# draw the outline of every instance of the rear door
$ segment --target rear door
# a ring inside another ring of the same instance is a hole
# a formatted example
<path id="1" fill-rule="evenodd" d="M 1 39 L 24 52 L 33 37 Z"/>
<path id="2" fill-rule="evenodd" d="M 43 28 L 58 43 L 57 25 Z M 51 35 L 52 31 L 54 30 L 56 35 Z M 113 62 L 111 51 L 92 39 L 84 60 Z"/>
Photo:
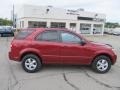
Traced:
<path id="1" fill-rule="evenodd" d="M 62 63 L 60 59 L 60 55 L 59 57 L 60 53 L 60 45 L 58 31 L 56 30 L 46 30 L 48 31 L 44 31 L 41 33 L 36 37 L 36 41 L 34 43 L 36 48 L 39 49 L 40 53 L 42 54 L 43 62 L 44 63 L 48 64 L 49 63 Z"/>

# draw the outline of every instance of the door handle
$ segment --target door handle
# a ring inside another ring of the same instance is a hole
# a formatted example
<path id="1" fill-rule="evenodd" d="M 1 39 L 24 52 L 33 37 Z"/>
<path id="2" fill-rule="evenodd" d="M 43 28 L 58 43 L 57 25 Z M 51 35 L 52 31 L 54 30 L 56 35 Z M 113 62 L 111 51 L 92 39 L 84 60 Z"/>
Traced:
<path id="1" fill-rule="evenodd" d="M 65 46 L 61 46 L 65 48 L 66 47 L 68 46 L 63 45 Z"/>

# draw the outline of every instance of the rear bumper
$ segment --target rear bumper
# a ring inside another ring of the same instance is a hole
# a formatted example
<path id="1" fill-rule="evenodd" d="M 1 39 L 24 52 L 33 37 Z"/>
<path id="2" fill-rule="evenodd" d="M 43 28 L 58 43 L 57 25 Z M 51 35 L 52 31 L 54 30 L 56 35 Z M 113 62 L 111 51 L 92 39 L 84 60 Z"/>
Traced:
<path id="1" fill-rule="evenodd" d="M 10 52 L 8 54 L 10 60 L 17 61 L 19 62 L 19 58 L 14 56 L 14 54 Z"/>

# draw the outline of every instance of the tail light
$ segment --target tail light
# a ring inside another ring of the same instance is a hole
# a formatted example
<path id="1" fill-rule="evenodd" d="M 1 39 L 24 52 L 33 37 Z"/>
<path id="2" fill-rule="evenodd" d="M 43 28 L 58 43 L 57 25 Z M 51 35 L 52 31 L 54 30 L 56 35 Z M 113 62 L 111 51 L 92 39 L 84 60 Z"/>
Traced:
<path id="1" fill-rule="evenodd" d="M 10 48 L 12 48 L 12 44 L 11 43 Z"/>

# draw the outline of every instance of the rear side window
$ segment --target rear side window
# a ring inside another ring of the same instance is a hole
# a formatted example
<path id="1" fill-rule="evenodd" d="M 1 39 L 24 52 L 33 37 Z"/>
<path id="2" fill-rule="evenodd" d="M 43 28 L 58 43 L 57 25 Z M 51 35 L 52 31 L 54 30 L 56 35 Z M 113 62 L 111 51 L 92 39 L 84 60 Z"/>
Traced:
<path id="1" fill-rule="evenodd" d="M 34 32 L 36 30 L 24 30 L 20 31 L 16 36 L 15 39 L 24 39 Z"/>
<path id="2" fill-rule="evenodd" d="M 59 36 L 57 31 L 55 31 L 49 30 L 51 31 L 46 31 L 40 34 L 36 37 L 36 40 L 44 41 L 48 41 L 55 42 L 59 40 Z"/>

